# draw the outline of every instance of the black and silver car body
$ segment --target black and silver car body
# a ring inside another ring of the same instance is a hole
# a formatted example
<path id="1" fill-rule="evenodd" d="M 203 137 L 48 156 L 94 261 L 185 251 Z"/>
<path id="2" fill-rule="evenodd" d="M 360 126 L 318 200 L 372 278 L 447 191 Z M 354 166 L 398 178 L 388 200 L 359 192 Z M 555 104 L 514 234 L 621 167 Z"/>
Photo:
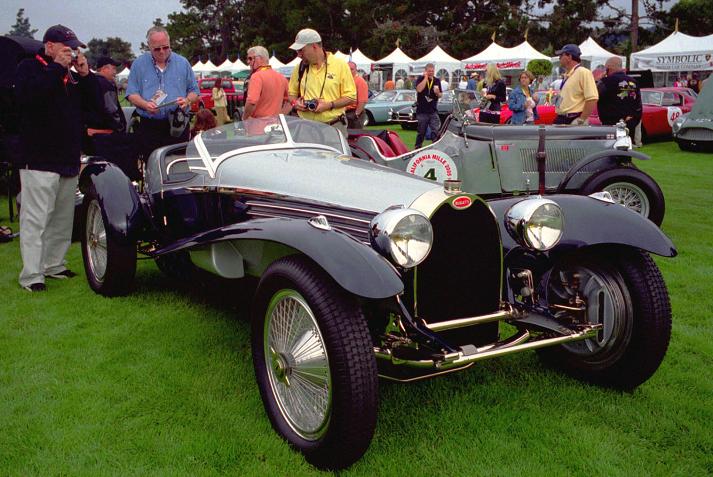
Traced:
<path id="1" fill-rule="evenodd" d="M 446 180 L 461 180 L 465 191 L 475 193 L 485 198 L 558 193 L 589 195 L 594 192 L 607 191 L 619 203 L 660 225 L 665 215 L 665 199 L 662 191 L 654 179 L 635 166 L 634 160 L 649 160 L 648 156 L 632 149 L 630 139 L 622 122 L 616 126 L 585 126 L 557 125 L 525 126 L 497 125 L 473 122 L 463 113 L 463 106 L 456 100 L 454 113 L 448 117 L 439 133 L 439 139 L 425 147 L 393 157 L 383 155 L 376 144 L 368 148 L 368 139 L 362 140 L 361 146 L 374 162 L 427 178 L 441 183 Z"/>
<path id="2" fill-rule="evenodd" d="M 437 104 L 437 112 L 442 123 L 452 112 L 456 95 L 460 96 L 459 102 L 470 105 L 471 109 L 480 103 L 480 96 L 476 91 L 470 90 L 449 90 L 444 91 Z M 389 122 L 399 123 L 404 130 L 416 130 L 418 123 L 416 115 L 416 104 L 400 108 L 394 108 L 390 111 L 389 118 Z"/>
<path id="3" fill-rule="evenodd" d="M 692 151 L 713 152 L 713 80 L 708 79 L 704 84 L 703 88 L 698 97 L 690 112 L 677 118 L 672 125 L 672 133 L 674 139 L 682 150 Z"/>
<path id="4" fill-rule="evenodd" d="M 468 368 L 483 359 L 541 347 L 544 358 L 591 381 L 630 390 L 651 377 L 665 355 L 670 335 L 671 314 L 666 286 L 649 253 L 670 257 L 676 254 L 673 244 L 653 223 L 613 203 L 606 193 L 590 197 L 570 195 L 532 196 L 488 201 L 460 191 L 458 181 L 441 184 L 349 156 L 346 142 L 334 128 L 318 123 L 282 116 L 227 125 L 201 134 L 188 143 L 155 150 L 146 164 L 144 190 L 139 190 L 115 165 L 91 162 L 83 171 L 79 182 L 84 195 L 82 251 L 89 285 L 97 292 L 111 297 L 131 291 L 138 253 L 156 260 L 160 270 L 188 281 L 197 267 L 229 280 L 228 286 L 240 287 L 249 276 L 259 279 L 252 306 L 252 350 L 256 377 L 267 414 L 277 432 L 319 468 L 343 468 L 353 463 L 367 450 L 374 431 L 378 407 L 378 376 L 395 381 L 412 381 Z"/>

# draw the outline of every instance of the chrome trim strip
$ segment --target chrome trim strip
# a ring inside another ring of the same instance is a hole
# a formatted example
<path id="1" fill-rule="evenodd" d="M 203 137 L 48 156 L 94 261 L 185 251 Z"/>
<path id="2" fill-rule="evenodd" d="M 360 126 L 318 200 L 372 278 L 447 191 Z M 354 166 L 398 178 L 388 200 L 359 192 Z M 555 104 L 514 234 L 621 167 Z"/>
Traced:
<path id="1" fill-rule="evenodd" d="M 353 232 L 362 234 L 368 237 L 368 230 L 354 227 L 337 223 L 330 223 L 333 229 L 346 230 Z M 256 217 L 273 218 L 284 218 L 284 215 L 271 214 L 263 212 L 252 212 L 252 211 L 248 214 Z M 305 217 L 303 218 L 307 219 L 310 217 Z"/>
<path id="2" fill-rule="evenodd" d="M 248 200 L 245 204 L 252 207 L 261 207 L 271 209 L 275 209 L 298 212 L 308 214 L 313 214 L 317 213 L 328 217 L 332 217 L 357 222 L 362 223 L 368 226 L 370 224 L 370 220 L 366 220 L 322 211 L 318 211 L 278 205 L 261 202 L 257 202 Z"/>

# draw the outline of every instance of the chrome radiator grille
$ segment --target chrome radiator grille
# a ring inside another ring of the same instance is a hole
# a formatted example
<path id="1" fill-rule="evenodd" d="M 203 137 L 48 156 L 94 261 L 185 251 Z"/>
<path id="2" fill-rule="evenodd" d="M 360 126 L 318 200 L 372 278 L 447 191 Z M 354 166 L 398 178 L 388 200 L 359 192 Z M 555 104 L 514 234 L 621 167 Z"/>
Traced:
<path id="1" fill-rule="evenodd" d="M 554 148 L 552 149 L 546 149 L 547 156 L 546 161 L 546 168 L 547 172 L 556 173 L 566 173 L 575 164 L 584 157 L 586 153 L 584 149 L 580 148 Z M 537 173 L 537 162 L 536 158 L 537 148 L 522 148 L 520 152 L 523 170 L 524 173 Z M 586 166 L 582 172 L 586 172 L 596 170 L 596 166 L 590 169 L 591 166 Z"/>
<path id="2" fill-rule="evenodd" d="M 339 208 L 339 209 L 319 204 L 279 200 L 247 200 L 248 214 L 251 218 L 270 218 L 281 217 L 303 219 L 308 219 L 318 215 L 324 215 L 332 227 L 350 235 L 361 242 L 369 243 L 368 229 L 370 221 L 376 214 L 369 212 Z"/>
<path id="3" fill-rule="evenodd" d="M 704 128 L 687 128 L 680 132 L 679 137 L 683 139 L 695 141 L 713 141 L 713 130 L 708 129 Z"/>

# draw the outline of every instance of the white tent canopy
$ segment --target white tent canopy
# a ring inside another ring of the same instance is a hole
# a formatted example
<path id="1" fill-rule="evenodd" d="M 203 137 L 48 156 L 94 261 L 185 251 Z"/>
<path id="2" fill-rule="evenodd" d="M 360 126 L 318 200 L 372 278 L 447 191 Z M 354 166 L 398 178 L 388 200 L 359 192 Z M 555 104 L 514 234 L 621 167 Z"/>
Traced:
<path id="1" fill-rule="evenodd" d="M 494 42 L 487 48 L 480 53 L 473 56 L 462 61 L 463 68 L 467 70 L 482 70 L 486 68 L 488 64 L 494 63 L 499 70 L 524 70 L 528 62 L 537 59 L 543 59 L 550 60 L 550 58 L 539 52 L 526 41 L 512 48 L 502 47 Z"/>
<path id="2" fill-rule="evenodd" d="M 649 48 L 631 54 L 631 69 L 637 70 L 644 69 L 649 69 L 655 72 L 680 71 L 692 71 L 713 70 L 713 34 L 701 37 L 690 36 L 680 32 L 676 31 L 665 39 Z"/>
<path id="3" fill-rule="evenodd" d="M 286 65 L 280 61 L 274 54 L 269 60 L 269 65 L 274 69 L 280 68 L 282 67 Z"/>
<path id="4" fill-rule="evenodd" d="M 116 75 L 116 79 L 121 79 L 128 78 L 128 77 L 130 73 L 130 69 L 129 67 L 125 67 L 121 72 Z"/>
<path id="5" fill-rule="evenodd" d="M 250 69 L 248 65 L 241 61 L 239 57 L 233 62 L 234 71 L 236 72 Z"/>
<path id="6" fill-rule="evenodd" d="M 433 63 L 437 77 L 453 83 L 457 82 L 458 76 L 462 74 L 461 67 L 462 69 L 461 61 L 447 54 L 440 46 L 436 45 L 430 52 L 415 61 L 411 66 L 411 71 L 415 73 L 420 73 L 425 69 L 425 65 L 429 63 Z M 446 74 L 443 73 L 445 69 Z M 454 72 L 456 74 L 454 79 Z"/>
<path id="7" fill-rule="evenodd" d="M 193 73 L 198 73 L 202 75 L 206 73 L 217 72 L 219 68 L 209 59 L 206 63 L 202 63 L 199 61 L 192 67 Z"/>
<path id="8" fill-rule="evenodd" d="M 285 66 L 288 66 L 293 67 L 300 63 L 301 59 L 300 57 L 296 56 L 296 57 L 286 64 Z"/>
<path id="9" fill-rule="evenodd" d="M 366 72 L 370 71 L 371 67 L 374 62 L 373 60 L 369 58 L 365 55 L 357 48 L 357 49 L 353 51 L 351 55 L 352 57 L 352 61 L 357 64 L 357 68 Z"/>
<path id="10" fill-rule="evenodd" d="M 404 78 L 409 74 L 411 68 L 410 68 L 414 60 L 404 53 L 398 46 L 397 48 L 384 58 L 374 62 L 376 65 L 386 65 L 390 64 L 393 66 L 392 75 L 393 79 Z"/>
<path id="11" fill-rule="evenodd" d="M 605 63 L 607 59 L 617 56 L 622 60 L 622 64 L 626 65 L 626 58 L 620 55 L 616 55 L 608 51 L 599 45 L 595 40 L 589 37 L 579 45 L 581 52 L 582 52 L 581 59 L 589 62 L 590 66 L 592 70 Z"/>

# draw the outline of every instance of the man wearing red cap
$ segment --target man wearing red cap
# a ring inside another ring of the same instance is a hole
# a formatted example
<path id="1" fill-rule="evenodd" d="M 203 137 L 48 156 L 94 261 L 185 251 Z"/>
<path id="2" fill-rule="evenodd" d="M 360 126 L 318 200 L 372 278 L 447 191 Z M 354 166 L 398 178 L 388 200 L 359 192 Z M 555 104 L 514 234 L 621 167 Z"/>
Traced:
<path id="1" fill-rule="evenodd" d="M 20 286 L 31 292 L 45 291 L 45 277 L 64 279 L 76 276 L 66 266 L 65 256 L 71 241 L 75 193 L 80 165 L 80 150 L 83 131 L 82 111 L 91 108 L 96 79 L 90 74 L 86 58 L 77 48 L 87 48 L 68 27 L 56 25 L 49 28 L 43 38 L 44 47 L 35 57 L 23 60 L 17 67 L 15 90 L 20 111 L 20 140 L 22 157 L 20 176 L 21 181 L 20 244 L 23 266 L 19 279 Z"/>

